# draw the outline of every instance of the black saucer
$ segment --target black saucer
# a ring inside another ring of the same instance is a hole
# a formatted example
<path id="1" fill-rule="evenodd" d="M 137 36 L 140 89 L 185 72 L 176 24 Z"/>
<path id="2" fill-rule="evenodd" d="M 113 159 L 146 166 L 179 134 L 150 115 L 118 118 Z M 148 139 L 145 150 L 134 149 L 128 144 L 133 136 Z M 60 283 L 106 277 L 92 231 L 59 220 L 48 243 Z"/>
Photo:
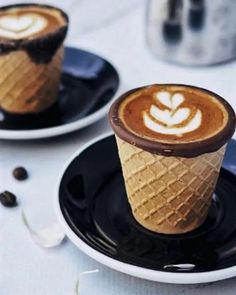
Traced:
<path id="1" fill-rule="evenodd" d="M 58 102 L 46 111 L 36 115 L 14 115 L 1 111 L 0 112 L 0 130 L 34 130 L 59 126 L 77 121 L 97 111 L 107 104 L 114 96 L 119 86 L 119 80 L 118 73 L 111 64 L 102 58 L 86 51 L 80 50 L 79 49 L 66 47 L 65 50 L 65 56 L 62 75 Z"/>
<path id="2" fill-rule="evenodd" d="M 136 222 L 133 217 L 127 201 L 120 165 L 117 153 L 114 136 L 110 136 L 89 147 L 73 160 L 66 170 L 60 184 L 59 195 L 60 208 L 67 223 L 78 237 L 88 245 L 99 252 L 120 261 L 145 268 L 156 270 L 178 272 L 197 272 L 217 270 L 236 265 L 236 176 L 227 170 L 222 168 L 210 211 L 206 221 L 199 229 L 187 234 L 175 236 L 156 234 L 145 229 Z M 228 149 L 235 148 L 235 142 L 232 141 Z M 231 154 L 227 154 L 227 162 Z"/>

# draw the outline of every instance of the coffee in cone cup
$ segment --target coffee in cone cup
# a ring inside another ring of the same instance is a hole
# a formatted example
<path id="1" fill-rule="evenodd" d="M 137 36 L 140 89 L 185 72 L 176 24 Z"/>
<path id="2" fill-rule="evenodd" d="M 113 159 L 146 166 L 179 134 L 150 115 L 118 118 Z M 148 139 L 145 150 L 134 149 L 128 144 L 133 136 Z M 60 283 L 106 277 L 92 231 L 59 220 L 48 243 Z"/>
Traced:
<path id="1" fill-rule="evenodd" d="M 157 233 L 170 234 L 183 234 L 191 231 L 203 224 L 207 216 L 219 174 L 227 143 L 235 131 L 235 115 L 233 110 L 225 100 L 212 92 L 192 86 L 169 85 L 153 85 L 133 90 L 121 96 L 112 106 L 109 114 L 111 125 L 114 130 L 128 199 L 133 215 L 137 222 L 147 229 Z"/>
<path id="2" fill-rule="evenodd" d="M 18 5 L 12 5 L 0 8 L 0 107 L 3 111 L 15 114 L 32 114 L 41 112 L 47 109 L 55 103 L 58 96 L 59 84 L 64 53 L 63 42 L 67 32 L 68 22 L 68 17 L 60 10 L 54 7 L 44 5 L 30 4 L 20 4 Z"/>

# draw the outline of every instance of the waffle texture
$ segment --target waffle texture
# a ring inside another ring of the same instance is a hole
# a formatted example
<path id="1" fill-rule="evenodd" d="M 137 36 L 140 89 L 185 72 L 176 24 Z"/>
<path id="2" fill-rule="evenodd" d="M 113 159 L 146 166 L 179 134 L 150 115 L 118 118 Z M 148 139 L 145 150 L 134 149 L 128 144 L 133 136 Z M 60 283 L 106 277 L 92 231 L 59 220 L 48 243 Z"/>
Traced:
<path id="1" fill-rule="evenodd" d="M 21 50 L 13 51 L 7 54 L 0 55 L 0 108 L 11 113 L 21 114 L 38 113 L 48 108 L 56 101 L 58 94 L 58 87 L 61 73 L 61 69 L 64 52 L 63 46 L 61 46 L 49 63 L 37 63 L 33 62 L 25 51 Z"/>
<path id="2" fill-rule="evenodd" d="M 169 234 L 179 234 L 188 232 L 193 230 L 200 226 L 206 218 L 211 202 L 212 196 L 218 177 L 226 146 L 224 146 L 214 153 L 208 153 L 193 158 L 175 157 L 169 157 L 153 154 L 136 147 L 122 140 L 116 136 L 119 154 L 129 203 L 130 203 L 134 218 L 145 228 L 155 232 Z"/>

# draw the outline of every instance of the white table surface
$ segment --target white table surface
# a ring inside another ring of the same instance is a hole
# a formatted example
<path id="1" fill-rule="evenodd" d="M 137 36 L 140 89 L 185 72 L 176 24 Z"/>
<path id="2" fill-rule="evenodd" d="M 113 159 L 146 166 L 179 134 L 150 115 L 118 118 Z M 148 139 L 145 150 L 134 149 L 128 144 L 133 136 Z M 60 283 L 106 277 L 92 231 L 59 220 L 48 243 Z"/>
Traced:
<path id="1" fill-rule="evenodd" d="M 10 190 L 18 196 L 19 206 L 13 209 L 7 209 L 0 206 L 0 295 L 64 295 L 73 294 L 76 281 L 80 272 L 97 268 L 101 271 L 83 279 L 82 284 L 81 294 L 111 295 L 115 294 L 126 295 L 140 294 L 153 295 L 175 295 L 180 294 L 193 295 L 197 294 L 234 295 L 236 288 L 236 278 L 225 281 L 207 285 L 176 286 L 146 281 L 122 274 L 105 267 L 88 257 L 79 250 L 68 240 L 57 248 L 46 250 L 40 248 L 33 243 L 21 220 L 21 210 L 23 209 L 34 227 L 41 227 L 49 225 L 56 218 L 53 208 L 53 196 L 55 185 L 65 161 L 79 148 L 85 143 L 96 136 L 110 130 L 106 118 L 89 127 L 66 136 L 40 141 L 0 141 L 0 191 Z M 67 11 L 71 18 L 71 25 L 67 40 L 67 43 L 92 51 L 105 57 L 115 65 L 121 76 L 121 92 L 137 86 L 157 82 L 176 82 L 196 85 L 208 88 L 223 96 L 236 108 L 236 62 L 209 68 L 197 68 L 179 67 L 156 60 L 147 49 L 144 36 L 145 0 L 121 0 L 117 1 L 103 0 L 68 0 L 66 1 L 48 1 L 48 3 L 59 5 Z M 24 182 L 16 182 L 11 175 L 12 169 L 18 165 L 22 165 L 28 168 L 30 178 Z M 1 5 L 12 2 L 1 0 Z"/>

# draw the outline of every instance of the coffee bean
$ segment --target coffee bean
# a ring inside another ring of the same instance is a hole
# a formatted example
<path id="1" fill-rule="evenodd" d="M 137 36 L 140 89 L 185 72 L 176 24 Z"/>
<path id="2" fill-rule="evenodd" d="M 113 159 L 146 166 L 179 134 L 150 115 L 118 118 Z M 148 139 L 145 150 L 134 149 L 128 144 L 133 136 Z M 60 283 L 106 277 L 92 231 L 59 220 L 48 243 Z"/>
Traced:
<path id="1" fill-rule="evenodd" d="M 26 169 L 23 167 L 16 167 L 13 171 L 12 173 L 15 178 L 16 179 L 21 181 L 26 179 L 28 178 L 28 174 Z"/>
<path id="2" fill-rule="evenodd" d="M 8 207 L 15 207 L 17 205 L 17 201 L 16 196 L 12 193 L 8 191 L 3 191 L 5 192 L 0 193 L 0 201 L 3 206 Z"/>

